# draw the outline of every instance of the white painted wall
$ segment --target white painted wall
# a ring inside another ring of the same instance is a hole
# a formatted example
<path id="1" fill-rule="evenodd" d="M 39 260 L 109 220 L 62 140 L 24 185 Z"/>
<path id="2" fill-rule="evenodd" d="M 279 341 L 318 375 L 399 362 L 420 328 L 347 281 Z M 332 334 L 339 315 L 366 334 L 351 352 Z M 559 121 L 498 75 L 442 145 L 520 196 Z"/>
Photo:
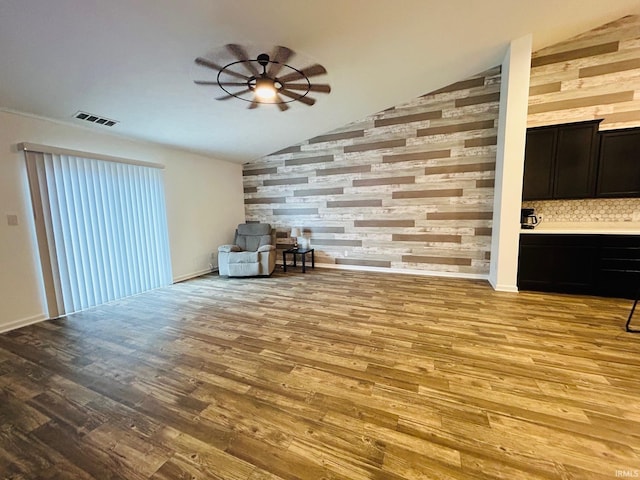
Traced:
<path id="1" fill-rule="evenodd" d="M 495 189 L 489 281 L 495 290 L 517 292 L 517 274 L 520 227 L 520 214 L 523 179 L 530 69 L 532 48 L 532 35 L 527 35 L 512 41 L 502 64 L 502 76 L 495 179 Z"/>
<path id="2" fill-rule="evenodd" d="M 0 111 L 0 331 L 6 330 L 44 319 L 46 314 L 26 172 L 24 154 L 15 147 L 19 142 L 28 142 L 164 164 L 167 211 L 173 275 L 176 281 L 208 271 L 212 253 L 216 252 L 218 245 L 232 242 L 236 224 L 244 222 L 244 204 L 241 165 L 176 150 L 153 144 L 128 140 L 115 135 L 105 134 L 92 128 L 81 128 L 33 117 Z M 16 214 L 20 223 L 16 226 L 7 225 L 7 214 Z"/>

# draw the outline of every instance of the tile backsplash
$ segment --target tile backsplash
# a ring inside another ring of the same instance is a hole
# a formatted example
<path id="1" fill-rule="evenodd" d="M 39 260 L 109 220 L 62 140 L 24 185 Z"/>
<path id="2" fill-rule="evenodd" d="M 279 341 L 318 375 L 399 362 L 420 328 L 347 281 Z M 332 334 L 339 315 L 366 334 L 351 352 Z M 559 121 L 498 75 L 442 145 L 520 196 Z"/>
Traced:
<path id="1" fill-rule="evenodd" d="M 591 199 L 569 200 L 527 201 L 522 203 L 522 208 L 535 208 L 537 214 L 542 214 L 545 222 L 631 222 L 640 222 L 640 198 L 617 198 L 615 199 Z"/>

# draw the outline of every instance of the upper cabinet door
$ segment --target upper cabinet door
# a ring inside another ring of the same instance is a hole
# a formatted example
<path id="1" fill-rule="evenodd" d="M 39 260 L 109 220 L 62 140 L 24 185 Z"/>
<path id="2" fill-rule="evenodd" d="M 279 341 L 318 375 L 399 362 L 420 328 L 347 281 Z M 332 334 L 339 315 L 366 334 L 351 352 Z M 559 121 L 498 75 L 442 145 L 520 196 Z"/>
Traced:
<path id="1" fill-rule="evenodd" d="M 553 173 L 558 130 L 557 127 L 543 127 L 539 128 L 528 129 L 526 137 L 523 190 L 523 200 L 538 200 L 551 199 L 553 191 Z"/>
<path id="2" fill-rule="evenodd" d="M 640 128 L 625 129 L 601 132 L 601 137 L 597 189 L 595 194 L 599 197 L 640 197 Z"/>
<path id="3" fill-rule="evenodd" d="M 597 137 L 599 121 L 571 124 L 559 126 L 557 144 L 553 194 L 554 198 L 563 199 L 592 198 L 595 194 L 597 155 Z"/>
<path id="4" fill-rule="evenodd" d="M 598 127 L 601 120 L 589 121 L 532 128 L 527 130 L 523 187 L 523 200 L 569 199 L 590 198 L 595 196 L 596 184 L 598 137 Z"/>

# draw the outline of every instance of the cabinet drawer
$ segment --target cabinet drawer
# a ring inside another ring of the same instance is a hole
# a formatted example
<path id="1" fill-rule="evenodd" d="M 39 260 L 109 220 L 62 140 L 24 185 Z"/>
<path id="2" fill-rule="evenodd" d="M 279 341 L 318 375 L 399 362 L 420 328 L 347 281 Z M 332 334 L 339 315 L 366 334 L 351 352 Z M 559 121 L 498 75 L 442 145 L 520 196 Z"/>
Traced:
<path id="1" fill-rule="evenodd" d="M 610 296 L 634 299 L 640 284 L 640 237 L 634 236 L 603 236 L 600 241 L 598 275 L 596 294 L 604 296 Z"/>
<path id="2" fill-rule="evenodd" d="M 610 270 L 604 269 L 599 271 L 595 294 L 601 296 L 634 299 L 640 287 L 640 271 Z"/>

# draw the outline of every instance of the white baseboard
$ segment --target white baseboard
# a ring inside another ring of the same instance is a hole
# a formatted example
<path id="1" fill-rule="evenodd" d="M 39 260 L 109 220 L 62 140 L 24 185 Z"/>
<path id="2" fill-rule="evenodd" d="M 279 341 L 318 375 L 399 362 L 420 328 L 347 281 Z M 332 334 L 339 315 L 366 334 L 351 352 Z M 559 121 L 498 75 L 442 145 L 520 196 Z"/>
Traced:
<path id="1" fill-rule="evenodd" d="M 488 274 L 476 274 L 452 272 L 419 270 L 407 269 L 401 269 L 377 267 L 350 265 L 320 264 L 316 263 L 316 267 L 321 268 L 360 271 L 365 271 L 385 273 L 404 274 L 424 276 L 430 276 L 454 278 L 471 279 L 488 280 Z M 307 268 L 310 266 L 307 263 Z"/>
<path id="2" fill-rule="evenodd" d="M 176 277 L 173 278 L 173 283 L 177 283 L 193 278 L 208 274 L 218 270 L 217 267 L 213 269 L 205 269 L 200 271 L 194 272 Z"/>
<path id="3" fill-rule="evenodd" d="M 512 293 L 518 293 L 519 291 L 517 287 L 516 286 L 506 285 L 491 285 L 496 291 Z"/>
<path id="4" fill-rule="evenodd" d="M 493 279 L 489 278 L 489 282 L 493 289 L 496 291 L 512 293 L 518 293 L 519 291 L 516 285 L 504 284 L 496 284 L 491 280 Z"/>
<path id="5" fill-rule="evenodd" d="M 45 314 L 40 314 L 34 316 L 16 320 L 11 321 L 7 323 L 0 325 L 0 334 L 5 332 L 40 322 L 48 319 Z"/>

